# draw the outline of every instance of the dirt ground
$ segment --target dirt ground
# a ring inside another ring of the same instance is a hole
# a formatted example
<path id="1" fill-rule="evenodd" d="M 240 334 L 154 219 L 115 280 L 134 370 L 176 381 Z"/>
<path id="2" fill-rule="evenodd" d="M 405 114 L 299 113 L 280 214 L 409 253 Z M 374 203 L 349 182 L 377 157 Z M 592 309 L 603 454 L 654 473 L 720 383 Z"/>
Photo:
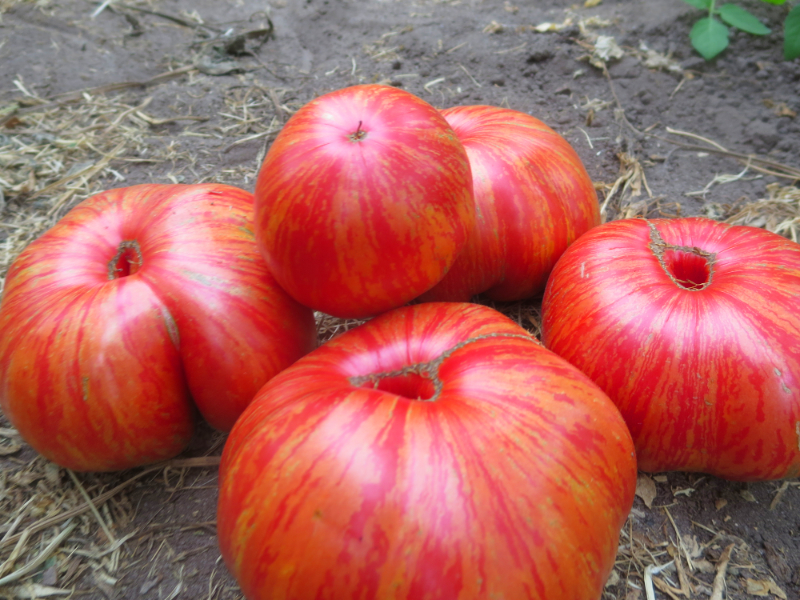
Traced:
<path id="1" fill-rule="evenodd" d="M 146 182 L 224 182 L 251 190 L 265 150 L 290 114 L 314 96 L 353 84 L 377 81 L 401 87 L 442 108 L 462 104 L 492 104 L 527 112 L 552 126 L 576 148 L 597 186 L 605 217 L 698 215 L 767 227 L 797 240 L 800 223 L 800 60 L 782 61 L 781 23 L 788 9 L 751 0 L 740 1 L 774 31 L 767 37 L 733 33 L 730 46 L 717 60 L 706 63 L 690 48 L 688 32 L 700 13 L 680 0 L 603 0 L 592 7 L 555 1 L 443 0 L 230 0 L 132 0 L 105 5 L 80 0 L 0 0 L 0 276 L 19 251 L 77 202 L 100 190 Z M 221 561 L 215 539 L 216 467 L 225 436 L 201 425 L 190 449 L 167 465 L 115 474 L 71 474 L 40 459 L 0 418 L 0 578 L 32 561 L 69 523 L 65 541 L 30 573 L 0 588 L 0 597 L 152 598 L 233 599 L 242 596 Z M 647 584 L 654 585 L 654 598 L 800 598 L 800 482 L 741 484 L 693 474 L 672 473 L 643 476 L 604 599 L 648 600 Z M 510 315 L 535 314 L 537 300 L 500 308 Z M 97 512 L 86 510 L 85 494 L 96 500 Z"/>

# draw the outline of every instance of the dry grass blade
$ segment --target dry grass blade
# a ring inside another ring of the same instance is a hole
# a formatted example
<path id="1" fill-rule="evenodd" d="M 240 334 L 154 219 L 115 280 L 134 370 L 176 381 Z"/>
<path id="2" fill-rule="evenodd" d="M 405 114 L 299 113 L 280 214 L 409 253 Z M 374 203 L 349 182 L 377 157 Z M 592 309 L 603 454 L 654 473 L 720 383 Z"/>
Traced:
<path id="1" fill-rule="evenodd" d="M 16 545 L 7 559 L 0 567 L 0 576 L 4 575 L 7 571 L 11 570 L 24 549 L 32 532 L 31 529 L 25 529 L 18 537 Z"/>
<path id="2" fill-rule="evenodd" d="M 111 153 L 95 164 L 87 167 L 75 173 L 69 175 L 45 187 L 28 197 L 28 201 L 33 200 L 41 196 L 49 194 L 73 180 L 83 177 L 89 178 L 106 166 L 111 159 L 123 149 L 125 142 L 121 142 Z M 51 213 L 56 211 L 51 208 Z"/>
<path id="3" fill-rule="evenodd" d="M 694 567 L 691 557 L 685 546 L 679 530 L 671 514 L 667 508 L 663 508 L 668 517 L 675 531 L 678 542 L 680 548 L 683 552 L 690 570 L 693 571 Z"/>
<path id="4" fill-rule="evenodd" d="M 647 182 L 644 170 L 637 158 L 626 152 L 617 154 L 620 164 L 620 172 L 618 177 L 608 190 L 604 201 L 600 209 L 601 217 L 604 221 L 608 219 L 608 210 L 612 200 L 620 196 L 616 203 L 619 218 L 628 218 L 647 215 L 648 201 L 632 202 L 636 198 L 642 195 L 642 187 L 648 192 L 648 198 L 652 198 L 652 193 Z"/>
<path id="5" fill-rule="evenodd" d="M 0 544 L 13 535 L 27 514 L 27 509 L 36 498 L 32 496 L 21 506 L 17 508 L 14 520 L 9 526 L 2 539 L 0 539 Z M 0 566 L 0 576 L 3 572 L 3 568 Z"/>
<path id="6" fill-rule="evenodd" d="M 785 493 L 789 487 L 789 481 L 784 481 L 779 488 L 776 493 L 769 507 L 769 511 L 774 511 L 782 499 Z"/>
<path id="7" fill-rule="evenodd" d="M 100 514 L 96 506 L 75 474 L 72 470 L 68 469 L 66 470 L 72 479 L 76 487 L 84 498 L 95 518 L 105 534 L 110 544 L 115 544 L 116 540 L 102 516 Z"/>
<path id="8" fill-rule="evenodd" d="M 742 207 L 725 221 L 731 224 L 761 227 L 789 238 L 796 242 L 800 241 L 800 187 L 783 187 L 776 183 L 767 184 L 768 198 L 749 203 Z"/>
<path id="9" fill-rule="evenodd" d="M 35 559 L 16 571 L 4 577 L 0 578 L 0 586 L 6 585 L 18 580 L 34 570 L 48 559 L 54 550 L 70 535 L 77 525 L 77 523 L 71 523 L 51 541 L 48 545 Z"/>
<path id="10" fill-rule="evenodd" d="M 89 503 L 97 507 L 118 494 L 136 481 L 149 474 L 167 467 L 180 468 L 202 468 L 219 466 L 220 457 L 200 457 L 184 459 L 175 459 L 152 466 L 133 476 L 110 490 L 95 497 L 91 502 L 41 520 L 32 525 L 21 534 L 11 536 L 0 542 L 0 550 L 5 547 L 18 542 L 25 533 L 29 535 L 56 525 L 68 519 L 84 513 L 90 510 Z"/>
<path id="11" fill-rule="evenodd" d="M 754 154 L 747 154 L 731 151 L 714 141 L 690 132 L 681 131 L 667 127 L 667 132 L 673 134 L 691 138 L 702 142 L 706 145 L 689 144 L 661 136 L 652 135 L 652 137 L 689 150 L 713 153 L 738 159 L 754 170 L 766 174 L 793 180 L 800 180 L 800 169 L 779 163 Z"/>
<path id="12" fill-rule="evenodd" d="M 90 19 L 94 19 L 114 1 L 112 0 L 104 0 L 92 13 Z"/>
<path id="13" fill-rule="evenodd" d="M 33 106 L 23 108 L 18 105 L 12 110 L 3 113 L 0 117 L 0 125 L 4 125 L 13 118 L 44 111 L 48 111 L 68 103 L 76 103 L 87 96 L 97 96 L 133 88 L 143 88 L 161 83 L 177 76 L 197 71 L 195 65 L 191 65 L 162 73 L 148 80 L 142 81 L 127 81 L 76 90 L 55 95 L 52 99 Z"/>

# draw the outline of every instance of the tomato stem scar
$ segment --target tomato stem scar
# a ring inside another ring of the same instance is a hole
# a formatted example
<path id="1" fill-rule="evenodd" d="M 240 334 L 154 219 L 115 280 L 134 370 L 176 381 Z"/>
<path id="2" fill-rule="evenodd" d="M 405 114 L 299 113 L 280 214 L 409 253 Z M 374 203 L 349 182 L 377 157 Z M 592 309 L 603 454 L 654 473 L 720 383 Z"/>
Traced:
<path id="1" fill-rule="evenodd" d="M 123 240 L 118 247 L 117 252 L 109 262 L 107 271 L 109 280 L 119 279 L 134 274 L 141 268 L 143 261 L 140 246 L 136 240 Z"/>
<path id="2" fill-rule="evenodd" d="M 397 370 L 350 377 L 349 380 L 352 385 L 360 387 L 372 387 L 376 389 L 381 389 L 381 384 L 383 380 L 400 378 L 408 376 L 414 376 L 430 382 L 433 387 L 433 392 L 415 399 L 424 402 L 434 402 L 438 400 L 444 384 L 439 377 L 439 369 L 442 363 L 455 352 L 467 345 L 484 339 L 499 338 L 518 338 L 540 345 L 537 339 L 527 335 L 504 333 L 496 333 L 477 336 L 463 341 L 450 348 L 433 360 L 409 365 Z"/>
<path id="3" fill-rule="evenodd" d="M 350 140 L 354 142 L 360 141 L 366 138 L 367 132 L 361 129 L 363 121 L 360 120 L 358 124 L 357 130 L 349 136 Z"/>
<path id="4" fill-rule="evenodd" d="M 716 259 L 716 253 L 708 252 L 696 247 L 683 246 L 668 244 L 663 238 L 658 230 L 651 222 L 647 221 L 650 231 L 650 249 L 656 257 L 663 270 L 672 281 L 681 288 L 690 291 L 700 291 L 712 284 Z M 691 254 L 691 258 L 686 256 Z"/>

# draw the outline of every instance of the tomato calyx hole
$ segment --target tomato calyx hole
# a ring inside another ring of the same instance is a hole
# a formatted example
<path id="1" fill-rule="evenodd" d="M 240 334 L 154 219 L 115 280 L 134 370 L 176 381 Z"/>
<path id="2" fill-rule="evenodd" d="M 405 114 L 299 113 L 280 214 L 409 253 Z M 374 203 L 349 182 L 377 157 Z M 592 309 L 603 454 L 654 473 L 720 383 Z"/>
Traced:
<path id="1" fill-rule="evenodd" d="M 425 402 L 435 402 L 439 400 L 445 386 L 439 375 L 439 370 L 443 363 L 456 352 L 468 345 L 484 340 L 496 338 L 507 338 L 522 339 L 540 346 L 538 341 L 529 334 L 503 333 L 488 333 L 466 339 L 454 345 L 429 362 L 414 363 L 394 371 L 371 373 L 364 375 L 352 375 L 349 379 L 350 384 L 357 387 L 372 388 L 413 400 Z"/>
<path id="2" fill-rule="evenodd" d="M 660 233 L 653 224 L 648 222 L 651 240 L 650 247 L 666 274 L 678 287 L 690 291 L 701 291 L 712 283 L 716 254 L 705 251 L 697 247 L 681 246 L 666 243 Z"/>
<path id="3" fill-rule="evenodd" d="M 708 285 L 710 277 L 710 266 L 706 257 L 695 253 L 676 249 L 665 251 L 663 258 L 665 266 L 667 270 L 672 276 L 674 281 L 682 288 L 692 290 L 698 290 L 702 289 Z"/>
<path id="4" fill-rule="evenodd" d="M 358 142 L 363 140 L 367 137 L 367 132 L 361 129 L 363 121 L 360 120 L 358 124 L 357 130 L 353 133 L 349 135 L 349 139 L 353 142 Z"/>
<path id="5" fill-rule="evenodd" d="M 430 400 L 436 392 L 434 383 L 430 378 L 418 373 L 411 372 L 406 374 L 381 378 L 376 383 L 375 387 L 380 390 L 392 393 L 414 400 Z"/>
<path id="6" fill-rule="evenodd" d="M 140 248 L 136 240 L 123 240 L 118 247 L 117 252 L 108 264 L 108 279 L 113 280 L 123 278 L 135 274 L 142 266 L 143 260 Z"/>
<path id="7" fill-rule="evenodd" d="M 437 380 L 434 374 L 418 365 L 413 365 L 402 370 L 384 373 L 378 373 L 350 379 L 354 384 L 360 387 L 371 388 L 397 395 L 411 400 L 426 401 L 435 401 L 438 394 Z"/>

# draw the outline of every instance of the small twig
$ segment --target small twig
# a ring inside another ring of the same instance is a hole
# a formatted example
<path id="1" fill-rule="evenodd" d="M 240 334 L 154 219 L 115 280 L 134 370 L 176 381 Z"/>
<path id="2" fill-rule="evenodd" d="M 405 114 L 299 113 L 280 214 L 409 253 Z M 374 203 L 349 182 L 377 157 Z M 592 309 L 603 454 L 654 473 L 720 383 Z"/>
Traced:
<path id="1" fill-rule="evenodd" d="M 679 83 L 674 89 L 672 93 L 670 94 L 669 99 L 671 100 L 679 90 L 680 90 L 687 79 L 686 77 L 683 77 Z"/>
<path id="2" fill-rule="evenodd" d="M 118 3 L 116 6 L 159 17 L 173 22 L 177 24 L 188 28 L 195 29 L 200 27 L 208 29 L 215 32 L 222 32 L 225 30 L 203 23 L 194 23 L 166 13 L 159 12 L 144 8 L 122 3 Z"/>
<path id="3" fill-rule="evenodd" d="M 644 573 L 644 581 L 647 600 L 656 600 L 655 595 L 655 591 L 653 587 L 653 576 L 659 573 L 673 564 L 674 560 L 659 566 L 657 566 L 652 564 L 647 566 Z"/>
<path id="4" fill-rule="evenodd" d="M 774 510 L 780 502 L 783 496 L 789 487 L 789 481 L 784 481 L 781 485 L 769 506 L 770 511 Z"/>
<path id="5" fill-rule="evenodd" d="M 467 44 L 469 42 L 464 42 L 462 43 L 457 45 L 445 51 L 445 54 L 449 54 L 461 48 Z"/>
<path id="6" fill-rule="evenodd" d="M 263 132 L 262 132 L 245 137 L 235 141 L 230 144 L 221 150 L 221 153 L 224 154 L 228 152 L 233 148 L 238 145 L 250 141 L 270 136 L 271 135 L 277 135 L 279 132 L 279 130 L 268 130 Z"/>
<path id="7" fill-rule="evenodd" d="M 643 136 L 645 134 L 632 125 L 625 114 L 625 110 L 616 92 L 612 79 L 604 62 L 603 64 L 603 71 L 608 81 L 610 90 L 620 112 L 621 117 L 627 126 L 639 136 Z"/>
<path id="8" fill-rule="evenodd" d="M 723 552 L 717 567 L 717 572 L 714 579 L 712 592 L 710 600 L 722 600 L 725 587 L 725 580 L 727 568 L 730 560 L 731 554 L 735 544 L 730 544 Z"/>
<path id="9" fill-rule="evenodd" d="M 282 122 L 286 120 L 286 114 L 292 114 L 285 106 L 281 104 L 281 100 L 278 95 L 276 90 L 273 88 L 268 88 L 264 91 L 266 91 L 267 95 L 272 103 L 275 110 L 275 114 L 278 120 Z"/>
<path id="10" fill-rule="evenodd" d="M 666 129 L 668 133 L 689 137 L 716 147 L 718 149 L 723 151 L 727 151 L 724 147 L 710 139 L 704 137 L 694 133 L 682 131 L 667 127 Z"/>

